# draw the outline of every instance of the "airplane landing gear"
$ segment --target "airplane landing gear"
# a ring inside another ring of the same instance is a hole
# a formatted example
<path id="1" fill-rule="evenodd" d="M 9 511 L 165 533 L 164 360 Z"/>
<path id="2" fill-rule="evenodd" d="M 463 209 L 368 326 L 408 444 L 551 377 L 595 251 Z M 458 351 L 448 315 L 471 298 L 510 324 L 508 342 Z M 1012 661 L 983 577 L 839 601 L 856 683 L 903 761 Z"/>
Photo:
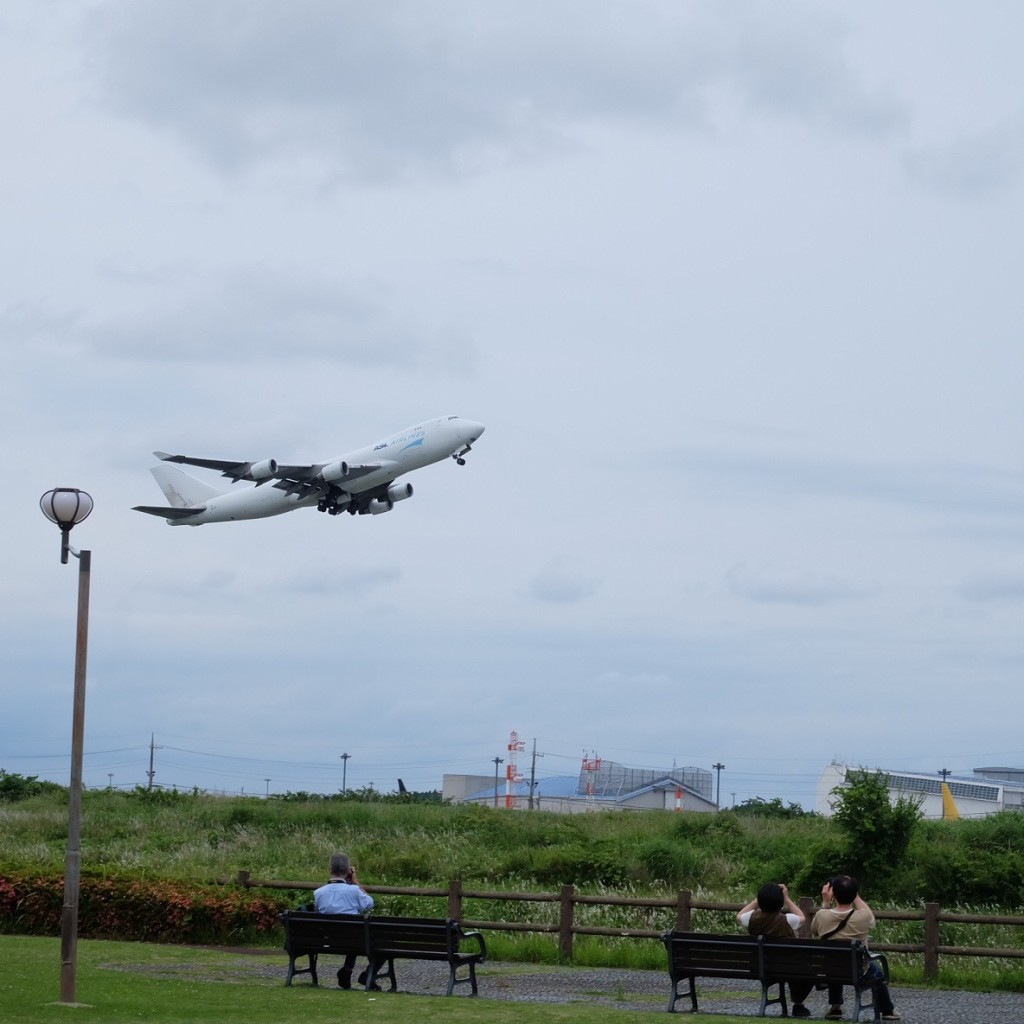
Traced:
<path id="1" fill-rule="evenodd" d="M 465 455 L 471 450 L 471 446 L 467 444 L 462 450 L 453 453 L 451 457 L 455 460 L 458 465 L 463 466 L 466 464 Z"/>

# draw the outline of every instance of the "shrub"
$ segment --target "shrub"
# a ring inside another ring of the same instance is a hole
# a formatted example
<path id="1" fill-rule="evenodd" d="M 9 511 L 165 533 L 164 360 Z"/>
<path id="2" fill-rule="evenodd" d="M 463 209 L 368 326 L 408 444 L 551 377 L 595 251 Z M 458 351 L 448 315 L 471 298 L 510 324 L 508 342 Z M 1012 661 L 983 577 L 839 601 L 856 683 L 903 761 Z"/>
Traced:
<path id="1" fill-rule="evenodd" d="M 16 773 L 9 773 L 0 768 L 0 802 L 17 802 L 43 793 L 65 793 L 65 789 L 58 784 L 46 781 L 40 781 L 37 776 L 23 776 Z"/>
<path id="2" fill-rule="evenodd" d="M 88 938 L 185 943 L 233 943 L 262 941 L 279 930 L 278 914 L 292 902 L 278 895 L 268 896 L 257 891 L 197 885 L 191 883 L 83 876 L 80 882 L 79 905 L 79 936 Z M 0 878 L 0 932 L 41 935 L 60 934 L 64 884 L 63 876 L 8 873 Z"/>

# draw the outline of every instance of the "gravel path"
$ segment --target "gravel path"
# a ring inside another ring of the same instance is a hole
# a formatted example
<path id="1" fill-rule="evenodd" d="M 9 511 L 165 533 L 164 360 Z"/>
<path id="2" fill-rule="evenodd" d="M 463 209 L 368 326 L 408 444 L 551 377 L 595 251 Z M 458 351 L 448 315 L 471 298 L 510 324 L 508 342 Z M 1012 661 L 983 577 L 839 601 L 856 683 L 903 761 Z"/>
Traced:
<path id="1" fill-rule="evenodd" d="M 480 997 L 515 1002 L 556 1003 L 587 1003 L 632 1010 L 666 1011 L 670 987 L 667 972 L 596 968 L 552 967 L 515 963 L 489 962 L 477 969 Z M 984 993 L 892 987 L 892 997 L 905 1022 L 935 1024 L 1024 1024 L 1024 994 Z M 241 952 L 208 974 L 211 980 L 258 982 L 270 985 L 283 983 L 288 962 L 283 952 Z M 703 979 L 698 988 L 702 1014 L 732 1013 L 756 1018 L 760 990 L 758 984 Z M 400 993 L 444 996 L 448 972 L 443 964 L 400 960 L 394 964 Z M 340 958 L 322 956 L 319 967 L 320 984 L 333 987 Z M 815 1018 L 820 1020 L 826 1008 L 825 993 L 813 993 L 808 1004 Z M 122 965 L 120 969 L 166 974 L 171 973 L 166 966 Z M 366 997 L 358 988 L 337 996 L 354 1000 Z M 294 985 L 309 985 L 308 977 L 298 977 Z M 466 998 L 467 987 L 462 987 L 453 998 Z M 778 1008 L 771 1008 L 767 1019 L 778 1018 Z M 183 969 L 194 977 L 194 965 Z M 869 1021 L 871 1015 L 864 1013 L 860 1021 Z"/>

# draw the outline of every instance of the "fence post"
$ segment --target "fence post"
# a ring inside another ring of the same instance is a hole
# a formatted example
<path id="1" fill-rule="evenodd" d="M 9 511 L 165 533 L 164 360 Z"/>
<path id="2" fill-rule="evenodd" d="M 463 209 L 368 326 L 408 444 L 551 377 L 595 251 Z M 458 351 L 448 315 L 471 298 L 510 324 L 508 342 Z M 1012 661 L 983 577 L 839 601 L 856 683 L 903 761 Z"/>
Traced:
<path id="1" fill-rule="evenodd" d="M 804 915 L 804 920 L 798 932 L 799 937 L 806 938 L 810 938 L 810 922 L 816 910 L 816 906 L 814 900 L 810 897 L 805 896 L 799 898 L 798 905 L 801 911 Z"/>
<path id="2" fill-rule="evenodd" d="M 447 910 L 447 918 L 457 922 L 462 920 L 462 879 L 451 879 L 449 885 L 448 901 Z"/>
<path id="3" fill-rule="evenodd" d="M 677 902 L 676 931 L 685 932 L 691 931 L 691 891 L 687 890 L 682 890 L 678 892 Z"/>
<path id="4" fill-rule="evenodd" d="M 249 881 L 251 876 L 249 871 L 243 869 L 238 871 L 237 878 L 236 880 L 238 885 L 244 888 L 249 888 Z"/>
<path id="5" fill-rule="evenodd" d="M 560 897 L 559 950 L 561 956 L 571 962 L 573 954 L 573 927 L 575 887 L 571 884 L 561 886 Z"/>
<path id="6" fill-rule="evenodd" d="M 939 917 L 941 908 L 938 902 L 926 902 L 924 906 L 924 975 L 926 980 L 931 981 L 937 980 L 939 973 L 939 952 L 940 938 Z"/>

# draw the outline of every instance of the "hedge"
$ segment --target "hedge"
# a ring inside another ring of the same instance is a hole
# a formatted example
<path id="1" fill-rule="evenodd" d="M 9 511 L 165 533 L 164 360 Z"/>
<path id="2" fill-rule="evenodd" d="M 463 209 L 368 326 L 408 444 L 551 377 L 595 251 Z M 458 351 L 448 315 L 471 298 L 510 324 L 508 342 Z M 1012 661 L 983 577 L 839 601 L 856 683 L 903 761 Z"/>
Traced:
<path id="1" fill-rule="evenodd" d="M 278 896 L 267 896 L 255 891 L 170 880 L 140 880 L 82 876 L 80 883 L 78 935 L 84 938 L 190 944 L 267 944 L 284 938 L 278 915 L 294 902 Z M 4 872 L 0 874 L 0 933 L 53 936 L 60 935 L 64 887 L 63 876 L 32 873 Z"/>

